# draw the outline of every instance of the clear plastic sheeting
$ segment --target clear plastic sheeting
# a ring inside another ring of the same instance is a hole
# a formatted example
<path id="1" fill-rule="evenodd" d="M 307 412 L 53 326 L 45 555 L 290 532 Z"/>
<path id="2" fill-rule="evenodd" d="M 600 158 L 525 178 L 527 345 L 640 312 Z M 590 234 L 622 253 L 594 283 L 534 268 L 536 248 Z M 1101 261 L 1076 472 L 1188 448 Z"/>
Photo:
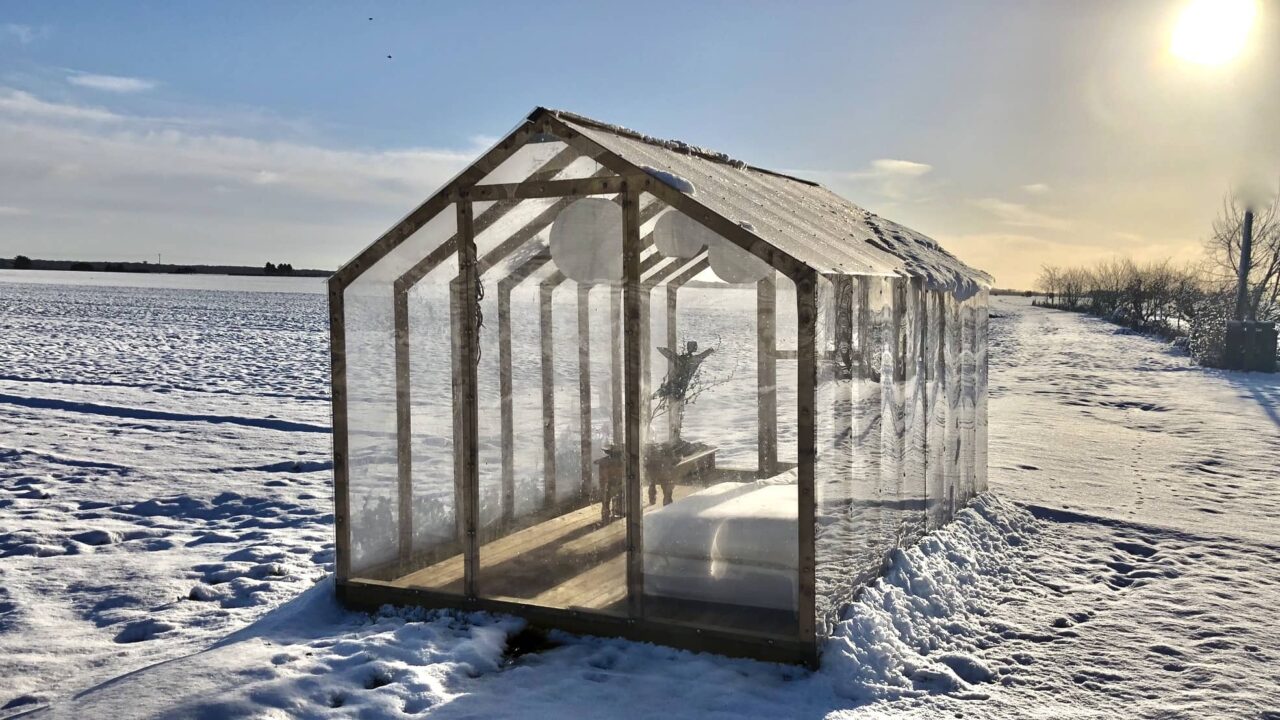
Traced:
<path id="1" fill-rule="evenodd" d="M 655 257 L 643 288 L 649 295 L 649 437 L 644 449 L 648 476 L 643 517 L 643 609 L 645 618 L 793 638 L 798 628 L 799 588 L 798 475 L 795 461 L 796 321 L 794 285 L 765 265 L 761 274 L 737 283 L 724 282 L 707 250 L 727 241 L 676 211 L 667 209 L 660 232 L 673 232 L 662 244 L 677 251 L 673 257 Z"/>
<path id="2" fill-rule="evenodd" d="M 542 606 L 614 614 L 626 613 L 626 517 L 622 482 L 624 389 L 621 281 L 604 276 L 581 283 L 566 271 L 553 243 L 564 238 L 563 214 L 546 224 L 548 206 L 569 214 L 585 204 L 617 204 L 617 196 L 600 196 L 521 201 L 508 212 L 527 223 L 497 223 L 477 244 L 506 254 L 483 266 L 482 324 L 478 340 L 481 356 L 477 367 L 479 532 L 477 594 L 484 597 Z M 583 247 L 610 246 L 621 249 L 621 224 L 575 224 L 571 241 Z M 537 233 L 522 231 L 531 222 Z"/>
<path id="3" fill-rule="evenodd" d="M 986 486 L 986 294 L 960 302 L 948 293 L 925 289 L 920 281 L 904 278 L 831 276 L 819 284 L 817 423 L 817 455 L 815 459 L 815 602 L 818 629 L 828 631 L 856 590 L 879 574 L 895 548 L 909 546 L 930 529 L 949 521 L 956 511 Z"/>
<path id="4" fill-rule="evenodd" d="M 403 274 L 424 264 L 424 259 L 438 254 L 442 266 L 433 277 L 456 277 L 456 262 L 440 248 L 453 240 L 456 228 L 456 208 L 449 206 L 353 282 L 344 292 L 350 529 L 352 575 L 383 579 L 397 576 L 413 564 L 412 556 L 457 543 L 453 490 L 452 423 L 441 424 L 435 419 L 452 417 L 451 387 L 412 369 L 414 361 L 449 366 L 449 343 L 431 343 L 431 338 L 449 338 L 451 323 L 447 289 L 435 283 L 430 291 L 414 293 L 398 332 L 393 286 Z M 410 441 L 407 466 L 425 480 L 416 484 L 402 483 L 397 393 L 408 391 L 410 416 L 420 422 Z M 410 360 L 410 387 L 397 388 L 397 362 Z M 412 345 L 397 351 L 397 338 L 408 338 L 404 321 L 417 328 L 415 353 Z M 408 486 L 410 495 L 400 492 Z"/>

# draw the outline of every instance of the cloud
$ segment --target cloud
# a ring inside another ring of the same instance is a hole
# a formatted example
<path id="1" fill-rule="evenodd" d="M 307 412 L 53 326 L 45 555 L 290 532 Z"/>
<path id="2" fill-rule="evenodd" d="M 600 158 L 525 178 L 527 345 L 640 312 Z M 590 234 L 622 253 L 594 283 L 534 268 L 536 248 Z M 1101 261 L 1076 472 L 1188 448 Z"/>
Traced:
<path id="1" fill-rule="evenodd" d="M 934 166 L 924 163 L 902 159 L 883 158 L 872 160 L 864 169 L 849 171 L 784 171 L 800 177 L 811 178 L 828 185 L 834 190 L 850 197 L 863 196 L 872 193 L 888 200 L 902 200 L 917 193 L 918 185 L 923 177 L 932 172 Z"/>
<path id="2" fill-rule="evenodd" d="M 22 117 L 32 117 L 46 119 L 103 122 L 118 122 L 123 117 L 102 108 L 44 101 L 27 92 L 10 89 L 0 88 L 0 114 L 5 114 Z"/>
<path id="3" fill-rule="evenodd" d="M 1070 223 L 1065 219 L 1057 217 L 1034 210 L 1025 205 L 1006 201 L 995 198 L 983 198 L 972 201 L 974 205 L 990 213 L 1004 224 L 1017 227 L 1036 228 L 1060 230 L 1070 227 Z"/>
<path id="4" fill-rule="evenodd" d="M 119 76 L 83 73 L 73 73 L 67 77 L 67 82 L 79 86 L 107 92 L 122 93 L 134 93 L 147 91 L 155 88 L 157 84 L 155 81 L 134 77 Z"/>
<path id="5" fill-rule="evenodd" d="M 6 212 L 6 233 L 30 245 L 15 252 L 53 247 L 66 257 L 150 255 L 160 251 L 179 262 L 224 262 L 261 264 L 264 253 L 297 265 L 334 267 L 356 253 L 463 168 L 473 157 L 474 149 L 412 148 L 383 150 L 334 147 L 286 140 L 265 140 L 205 124 L 119 114 L 96 107 L 48 101 L 23 91 L 0 88 L 0 197 L 24 214 Z"/>
<path id="6" fill-rule="evenodd" d="M 498 136 L 483 134 L 476 134 L 469 137 L 469 141 L 472 147 L 482 151 L 487 149 L 497 144 L 502 138 Z"/>
<path id="7" fill-rule="evenodd" d="M 264 170 L 259 170 L 249 181 L 256 185 L 269 185 L 276 184 L 282 181 L 283 177 L 280 173 Z"/>
<path id="8" fill-rule="evenodd" d="M 30 215 L 30 211 L 24 208 L 0 205 L 0 217 L 17 217 Z"/>
<path id="9" fill-rule="evenodd" d="M 11 38 L 21 45 L 28 45 L 41 39 L 47 35 L 47 29 L 43 28 L 36 28 L 29 25 L 12 23 L 5 23 L 0 29 L 5 37 Z"/>
<path id="10" fill-rule="evenodd" d="M 1021 190 L 1033 195 L 1043 195 L 1050 192 L 1050 186 L 1044 183 L 1033 183 L 1031 184 L 1023 185 Z"/>
<path id="11" fill-rule="evenodd" d="M 933 169 L 931 165 L 912 161 L 897 159 L 877 159 L 872 161 L 869 175 L 875 177 L 893 176 L 916 177 L 929 173 Z"/>

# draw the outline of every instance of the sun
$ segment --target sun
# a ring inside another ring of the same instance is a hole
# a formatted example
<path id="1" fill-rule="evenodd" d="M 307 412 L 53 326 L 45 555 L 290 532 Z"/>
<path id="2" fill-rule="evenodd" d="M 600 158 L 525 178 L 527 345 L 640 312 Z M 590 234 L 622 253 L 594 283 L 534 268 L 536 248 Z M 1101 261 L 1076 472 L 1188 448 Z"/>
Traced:
<path id="1" fill-rule="evenodd" d="M 1172 54 L 1184 60 L 1203 65 L 1221 65 L 1235 58 L 1242 50 L 1257 11 L 1256 0 L 1192 0 L 1183 11 L 1173 32 L 1170 48 Z"/>

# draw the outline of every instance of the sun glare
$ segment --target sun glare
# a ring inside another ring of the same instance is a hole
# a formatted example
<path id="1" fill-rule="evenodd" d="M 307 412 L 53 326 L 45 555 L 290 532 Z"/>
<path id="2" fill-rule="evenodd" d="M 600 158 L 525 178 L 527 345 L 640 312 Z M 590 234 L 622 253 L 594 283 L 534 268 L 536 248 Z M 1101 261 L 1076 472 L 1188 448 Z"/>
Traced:
<path id="1" fill-rule="evenodd" d="M 1190 62 L 1205 65 L 1220 65 L 1229 61 L 1238 55 L 1243 47 L 1256 13 L 1256 0 L 1192 0 L 1183 11 L 1173 32 L 1170 49 L 1175 56 Z"/>

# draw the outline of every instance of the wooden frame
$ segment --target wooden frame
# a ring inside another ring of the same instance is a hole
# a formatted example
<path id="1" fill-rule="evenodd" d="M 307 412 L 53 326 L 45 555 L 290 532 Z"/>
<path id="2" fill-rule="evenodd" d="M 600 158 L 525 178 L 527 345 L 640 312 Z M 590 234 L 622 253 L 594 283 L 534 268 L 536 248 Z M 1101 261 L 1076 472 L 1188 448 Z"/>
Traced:
<path id="1" fill-rule="evenodd" d="M 815 497 L 819 366 L 837 354 L 818 346 L 820 284 L 833 281 L 752 231 L 619 156 L 548 111 L 540 109 L 487 153 L 339 270 L 329 281 L 334 445 L 336 572 L 340 597 L 349 604 L 366 608 L 390 601 L 517 613 L 537 623 L 583 632 L 611 634 L 717 652 L 813 665 L 817 658 Z M 777 276 L 756 282 L 758 474 L 768 477 L 778 469 L 777 359 L 795 358 L 797 370 L 797 625 L 787 637 L 660 620 L 645 607 L 643 489 L 645 485 L 643 453 L 649 416 L 650 296 L 653 288 L 665 284 L 668 346 L 678 344 L 678 290 L 710 266 L 705 253 L 690 259 L 665 258 L 649 249 L 653 239 L 641 229 L 664 206 L 680 212 L 763 261 L 795 283 L 797 350 L 777 350 Z M 394 279 L 391 289 L 395 363 L 398 568 L 420 560 L 413 547 L 413 487 L 409 291 L 435 269 L 457 258 L 457 274 L 448 281 L 453 334 L 451 354 L 455 431 L 456 547 L 443 548 L 463 555 L 462 595 L 392 586 L 362 569 L 360 578 L 352 578 L 352 550 L 345 291 L 357 278 L 452 205 L 456 213 L 456 231 Z M 569 504 L 557 502 L 553 292 L 566 278 L 556 271 L 538 283 L 545 481 L 544 512 L 517 517 L 516 492 L 512 291 L 551 262 L 550 251 L 531 244 L 572 200 L 591 195 L 612 195 L 621 204 L 623 217 L 623 281 L 609 291 L 611 323 L 592 329 L 589 285 L 577 286 L 579 470 L 581 490 Z M 481 545 L 528 523 L 589 501 L 592 473 L 591 337 L 598 333 L 610 336 L 614 442 L 624 450 L 626 617 L 533 606 L 485 597 L 479 583 Z M 480 527 L 479 410 L 477 406 L 478 310 L 482 276 L 520 251 L 530 253 L 497 280 L 501 523 Z M 563 141 L 567 147 L 518 183 L 477 184 L 527 143 L 548 137 Z M 503 218 L 523 200 L 556 200 L 481 255 L 475 238 Z M 897 340 L 907 303 L 895 294 L 890 324 L 895 335 L 893 381 L 900 381 L 916 337 Z M 557 175 L 582 156 L 601 166 L 590 178 L 557 179 Z M 914 312 L 928 316 L 933 292 L 913 283 Z M 865 295 L 858 304 L 856 325 L 867 327 Z M 946 361 L 945 333 L 936 347 L 938 361 Z M 926 344 L 927 321 L 918 340 L 919 350 L 935 350 Z M 475 202 L 495 203 L 477 215 L 472 211 Z M 858 331 L 857 344 L 867 343 L 869 334 Z M 642 205 L 644 193 L 659 201 Z"/>

